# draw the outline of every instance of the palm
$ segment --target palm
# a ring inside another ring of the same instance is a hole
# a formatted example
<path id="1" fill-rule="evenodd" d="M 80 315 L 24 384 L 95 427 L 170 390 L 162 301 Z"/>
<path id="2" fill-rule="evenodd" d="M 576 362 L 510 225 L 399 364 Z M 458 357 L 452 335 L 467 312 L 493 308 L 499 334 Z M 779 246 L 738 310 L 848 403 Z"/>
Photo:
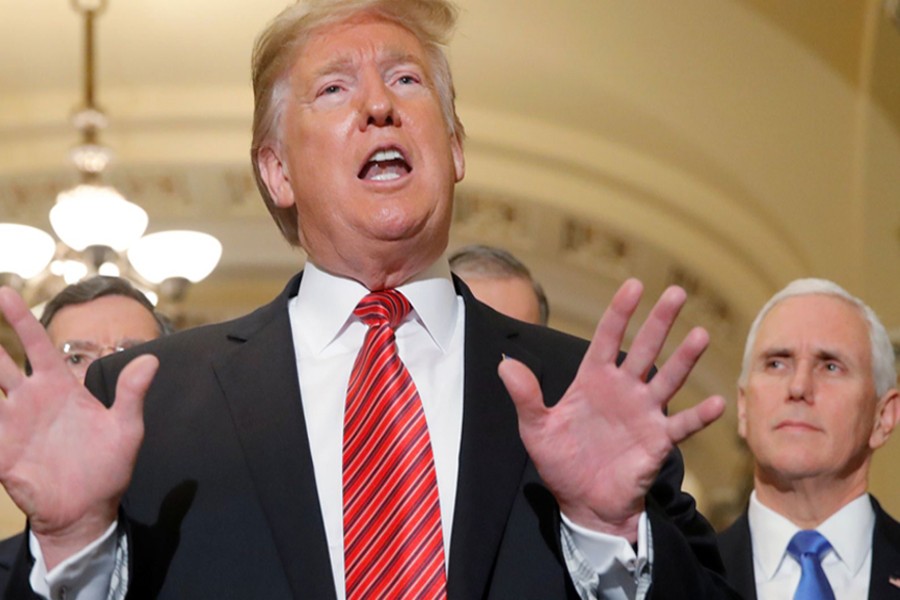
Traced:
<path id="1" fill-rule="evenodd" d="M 95 399 L 68 370 L 43 330 L 18 296 L 9 289 L 0 291 L 0 308 L 18 335 L 35 371 L 28 377 L 19 370 L 5 351 L 0 347 L 0 392 L 6 396 L 0 403 L 0 480 L 13 500 L 28 516 L 33 531 L 38 534 L 65 535 L 73 530 L 100 532 L 114 520 L 119 499 L 128 483 L 143 433 L 141 400 L 156 368 L 156 358 L 142 356 L 132 362 L 120 378 L 117 393 L 118 402 L 109 410 Z"/>
<path id="2" fill-rule="evenodd" d="M 663 409 L 678 390 L 708 343 L 708 335 L 701 329 L 692 331 L 649 383 L 645 380 L 684 301 L 684 292 L 677 288 L 667 289 L 636 336 L 630 352 L 620 366 L 616 362 L 629 319 L 633 315 L 641 295 L 641 285 L 633 279 L 622 286 L 602 318 L 576 376 L 563 398 L 553 407 L 546 407 L 536 378 L 523 364 L 510 360 L 501 363 L 500 373 L 517 407 L 521 437 L 540 474 L 556 498 L 563 513 L 581 525 L 634 539 L 645 496 L 672 447 L 718 418 L 724 409 L 724 401 L 716 396 L 674 416 L 665 416 Z"/>

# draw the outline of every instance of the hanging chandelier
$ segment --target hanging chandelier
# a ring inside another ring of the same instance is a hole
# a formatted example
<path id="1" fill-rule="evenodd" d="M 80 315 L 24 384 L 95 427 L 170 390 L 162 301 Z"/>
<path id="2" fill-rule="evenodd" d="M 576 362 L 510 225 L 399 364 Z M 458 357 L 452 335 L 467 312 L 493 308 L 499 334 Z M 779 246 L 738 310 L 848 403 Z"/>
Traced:
<path id="1" fill-rule="evenodd" d="M 69 157 L 79 174 L 79 184 L 60 193 L 49 213 L 49 219 L 58 241 L 41 229 L 22 224 L 0 223 L 0 283 L 11 285 L 24 293 L 29 301 L 40 301 L 66 284 L 97 274 L 125 277 L 152 295 L 174 301 L 182 299 L 190 285 L 206 278 L 216 268 L 223 248 L 216 238 L 206 233 L 185 230 L 160 232 L 144 235 L 148 225 L 148 215 L 142 207 L 127 200 L 113 186 L 103 183 L 103 173 L 112 158 L 111 150 L 100 142 L 100 132 L 109 125 L 105 114 L 95 101 L 95 57 L 94 38 L 95 20 L 106 8 L 107 0 L 70 0 L 74 10 L 84 18 L 83 101 L 73 116 L 73 125 L 80 135 L 79 142 L 71 151 Z"/>

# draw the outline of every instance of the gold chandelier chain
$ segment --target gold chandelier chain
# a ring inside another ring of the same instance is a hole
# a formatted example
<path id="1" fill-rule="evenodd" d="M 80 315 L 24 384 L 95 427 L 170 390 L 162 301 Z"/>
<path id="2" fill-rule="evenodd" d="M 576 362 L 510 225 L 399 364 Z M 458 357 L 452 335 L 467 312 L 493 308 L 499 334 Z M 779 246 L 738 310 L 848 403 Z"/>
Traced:
<path id="1" fill-rule="evenodd" d="M 104 12 L 108 4 L 107 0 L 70 0 L 70 4 L 75 11 L 82 14 L 98 14 Z"/>

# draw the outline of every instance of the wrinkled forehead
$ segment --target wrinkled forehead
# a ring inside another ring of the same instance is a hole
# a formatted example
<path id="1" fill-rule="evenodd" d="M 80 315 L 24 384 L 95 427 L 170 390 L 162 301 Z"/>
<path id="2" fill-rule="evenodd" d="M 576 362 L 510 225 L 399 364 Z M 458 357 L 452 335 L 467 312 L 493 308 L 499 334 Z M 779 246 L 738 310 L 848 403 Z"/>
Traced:
<path id="1" fill-rule="evenodd" d="M 47 327 L 48 334 L 54 344 L 58 345 L 64 342 L 76 340 L 100 343 L 109 343 L 116 342 L 123 338 L 151 339 L 159 336 L 159 326 L 152 313 L 135 299 L 119 295 L 107 295 L 81 303 L 67 305 L 59 309 Z"/>
<path id="2" fill-rule="evenodd" d="M 868 324 L 861 310 L 857 306 L 843 298 L 828 294 L 807 294 L 787 297 L 773 306 L 761 321 L 754 350 L 755 354 L 775 346 L 790 349 L 802 347 L 816 351 L 828 351 L 852 354 L 863 360 L 871 360 L 871 348 Z"/>

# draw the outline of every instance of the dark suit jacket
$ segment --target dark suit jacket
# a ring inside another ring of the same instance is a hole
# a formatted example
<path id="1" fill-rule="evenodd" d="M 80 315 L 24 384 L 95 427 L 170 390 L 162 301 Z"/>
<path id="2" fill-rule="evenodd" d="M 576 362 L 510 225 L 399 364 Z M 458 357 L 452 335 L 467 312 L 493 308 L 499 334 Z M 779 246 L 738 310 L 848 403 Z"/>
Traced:
<path id="1" fill-rule="evenodd" d="M 873 600 L 900 600 L 900 531 L 900 524 L 884 511 L 874 497 L 870 497 L 876 517 L 872 542 L 873 554 L 868 599 Z M 718 535 L 720 549 L 729 582 L 746 600 L 757 600 L 752 553 L 752 547 L 747 510 L 727 529 Z M 898 580 L 898 586 L 890 582 L 891 578 Z"/>
<path id="2" fill-rule="evenodd" d="M 169 336 L 141 347 L 159 357 L 161 366 L 145 402 L 145 437 L 130 486 L 122 501 L 123 524 L 129 528 L 131 559 L 130 598 L 332 599 L 335 594 L 301 401 L 287 305 L 300 283 L 297 275 L 275 301 L 242 318 Z M 537 374 L 548 402 L 556 403 L 572 379 L 587 345 L 583 340 L 504 317 L 475 300 L 465 286 L 456 281 L 466 304 L 464 407 L 457 494 L 449 559 L 448 590 L 450 599 L 576 599 L 559 547 L 558 509 L 530 461 L 518 435 L 516 411 L 496 371 L 503 354 L 522 360 Z M 725 596 L 713 531 L 680 488 L 683 467 L 679 453 L 672 453 L 648 501 L 655 551 L 654 586 L 664 598 L 709 598 Z M 113 396 L 118 369 L 134 355 L 127 352 L 97 362 L 88 375 L 88 385 L 107 405 Z M 7 597 L 27 597 L 27 560 L 22 560 L 12 575 Z"/>

